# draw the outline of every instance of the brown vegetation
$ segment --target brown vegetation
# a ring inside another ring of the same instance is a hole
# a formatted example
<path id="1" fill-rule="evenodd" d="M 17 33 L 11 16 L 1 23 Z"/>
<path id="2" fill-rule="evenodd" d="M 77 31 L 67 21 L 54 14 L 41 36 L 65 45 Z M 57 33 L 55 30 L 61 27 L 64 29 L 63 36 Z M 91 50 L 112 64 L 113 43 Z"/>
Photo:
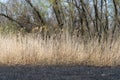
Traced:
<path id="1" fill-rule="evenodd" d="M 85 65 L 104 66 L 113 66 L 120 65 L 120 46 L 119 48 L 120 41 L 118 40 L 115 41 L 113 45 L 112 43 L 110 46 L 110 42 L 103 43 L 99 44 L 98 40 L 93 40 L 88 43 L 83 42 L 83 41 L 81 38 L 71 37 L 67 33 L 63 33 L 60 38 L 53 39 L 52 37 L 46 40 L 41 39 L 41 36 L 37 37 L 29 35 L 22 37 L 22 35 L 16 36 L 11 35 L 7 36 L 0 35 L 0 64 L 3 65 L 3 64 L 8 65 L 29 65 L 27 64 L 34 65 Z"/>
<path id="2" fill-rule="evenodd" d="M 119 44 L 120 43 L 119 38 L 119 30 L 120 30 L 119 26 L 120 22 L 119 15 L 120 2 L 117 0 L 113 0 L 109 1 L 105 0 L 54 0 L 47 0 L 42 2 L 42 0 L 36 0 L 36 2 L 31 0 L 9 0 L 5 2 L 4 3 L 0 2 L 0 50 L 0 60 L 1 64 L 14 65 L 24 65 L 28 64 L 45 65 L 74 65 L 76 64 L 81 65 L 110 66 L 120 65 L 120 61 Z"/>

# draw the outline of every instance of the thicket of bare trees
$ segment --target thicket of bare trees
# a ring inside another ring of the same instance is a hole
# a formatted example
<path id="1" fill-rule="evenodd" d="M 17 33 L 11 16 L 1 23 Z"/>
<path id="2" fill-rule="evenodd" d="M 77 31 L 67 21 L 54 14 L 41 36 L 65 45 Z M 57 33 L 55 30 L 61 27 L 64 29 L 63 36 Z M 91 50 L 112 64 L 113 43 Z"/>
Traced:
<path id="1" fill-rule="evenodd" d="M 42 33 L 43 34 L 57 34 L 57 32 L 60 32 L 64 30 L 68 30 L 71 35 L 84 36 L 88 36 L 86 37 L 90 39 L 93 37 L 97 37 L 101 42 L 101 39 L 106 40 L 110 35 L 112 39 L 114 36 L 119 35 L 120 23 L 120 0 L 42 0 L 44 1 L 40 0 L 9 0 L 5 3 L 0 2 L 0 11 L 1 25 L 10 21 L 15 24 L 16 28 L 21 30 L 21 29 L 27 32 L 33 32 L 33 31 Z"/>

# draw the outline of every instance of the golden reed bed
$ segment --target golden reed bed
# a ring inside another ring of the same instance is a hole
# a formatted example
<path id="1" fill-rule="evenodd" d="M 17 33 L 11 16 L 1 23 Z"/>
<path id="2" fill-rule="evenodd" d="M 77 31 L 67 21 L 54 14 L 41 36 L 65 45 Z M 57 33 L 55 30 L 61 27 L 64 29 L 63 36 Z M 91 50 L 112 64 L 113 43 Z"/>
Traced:
<path id="1" fill-rule="evenodd" d="M 120 65 L 120 48 L 119 46 L 120 42 L 118 39 L 113 45 L 112 43 L 112 48 L 110 49 L 110 42 L 98 44 L 97 40 L 93 40 L 85 44 L 81 41 L 79 40 L 81 39 L 72 38 L 68 35 L 61 35 L 63 36 L 59 39 L 55 39 L 51 38 L 46 40 L 41 39 L 41 37 L 36 37 L 29 35 L 24 36 L 24 37 L 20 35 L 18 36 L 13 35 L 5 36 L 0 35 L 0 64 L 3 65 L 85 65 L 104 66 L 115 66 Z"/>

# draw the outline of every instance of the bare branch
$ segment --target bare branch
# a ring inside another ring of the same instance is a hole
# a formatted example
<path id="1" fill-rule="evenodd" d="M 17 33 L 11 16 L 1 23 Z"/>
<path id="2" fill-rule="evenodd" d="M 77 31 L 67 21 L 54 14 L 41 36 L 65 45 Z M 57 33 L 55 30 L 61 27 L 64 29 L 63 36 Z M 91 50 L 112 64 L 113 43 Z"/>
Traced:
<path id="1" fill-rule="evenodd" d="M 42 25 L 45 25 L 45 22 L 39 12 L 33 5 L 30 0 L 25 0 L 33 9 L 36 13 Z"/>
<path id="2" fill-rule="evenodd" d="M 22 29 L 24 27 L 21 23 L 9 16 L 2 13 L 1 12 L 0 16 L 2 16 L 10 20 L 11 21 L 16 22 Z"/>

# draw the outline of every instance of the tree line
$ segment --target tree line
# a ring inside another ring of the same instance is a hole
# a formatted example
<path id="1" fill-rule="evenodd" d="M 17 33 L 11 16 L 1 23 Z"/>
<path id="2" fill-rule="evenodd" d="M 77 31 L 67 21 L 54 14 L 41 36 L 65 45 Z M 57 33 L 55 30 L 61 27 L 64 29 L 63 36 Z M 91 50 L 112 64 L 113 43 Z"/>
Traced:
<path id="1" fill-rule="evenodd" d="M 119 36 L 120 22 L 120 0 L 42 0 L 44 1 L 39 0 L 33 1 L 35 0 L 9 0 L 5 2 L 0 2 L 0 23 L 1 25 L 6 23 L 9 21 L 12 23 L 14 23 L 16 28 L 24 31 L 29 33 L 34 32 L 39 32 L 46 35 L 55 34 L 59 33 L 64 30 L 68 30 L 71 36 L 72 35 L 76 35 L 77 37 L 82 36 L 87 36 L 87 38 L 91 38 L 96 37 L 100 40 L 98 41 L 102 40 L 100 39 L 107 40 L 110 35 L 112 39 L 116 37 L 116 35 Z"/>

